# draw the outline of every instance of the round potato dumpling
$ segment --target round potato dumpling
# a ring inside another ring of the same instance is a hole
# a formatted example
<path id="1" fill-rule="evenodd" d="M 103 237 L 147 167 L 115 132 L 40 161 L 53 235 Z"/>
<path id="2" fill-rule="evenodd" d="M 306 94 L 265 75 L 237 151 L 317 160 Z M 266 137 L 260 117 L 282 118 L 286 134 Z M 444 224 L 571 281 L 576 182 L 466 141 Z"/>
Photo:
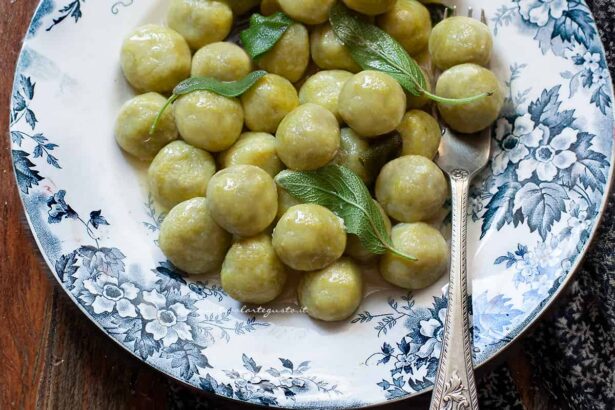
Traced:
<path id="1" fill-rule="evenodd" d="M 223 152 L 218 157 L 218 161 L 224 169 L 236 165 L 240 165 L 244 164 L 257 166 L 264 170 L 273 177 L 279 173 L 284 167 L 276 152 L 276 140 L 274 136 L 268 133 L 254 132 L 244 132 L 234 145 L 229 149 Z"/>
<path id="2" fill-rule="evenodd" d="M 261 234 L 251 238 L 238 240 L 232 245 L 223 262 L 220 275 L 222 287 L 227 294 L 234 299 L 243 303 L 252 303 L 256 304 L 267 303 L 275 299 L 282 291 L 287 279 L 287 270 L 276 254 L 272 245 L 270 236 L 266 234 Z"/>
<path id="3" fill-rule="evenodd" d="M 384 13 L 392 8 L 396 2 L 396 0 L 343 0 L 344 4 L 348 7 L 360 13 L 372 16 Z"/>
<path id="4" fill-rule="evenodd" d="M 229 5 L 229 6 L 236 15 L 242 15 L 246 13 L 254 8 L 259 4 L 260 0 L 220 0 Z"/>
<path id="5" fill-rule="evenodd" d="M 175 266 L 189 274 L 202 274 L 218 270 L 223 262 L 225 255 L 231 243 L 231 235 L 218 226 L 210 215 L 207 204 L 207 199 L 202 197 L 196 197 L 183 202 L 175 206 L 168 214 L 163 221 L 160 228 L 159 245 L 163 253 Z"/>
<path id="6" fill-rule="evenodd" d="M 383 167 L 376 181 L 375 191 L 377 200 L 383 207 L 388 215 L 392 218 L 402 222 L 415 222 L 425 220 L 437 214 L 440 210 L 448 195 L 447 182 L 441 170 L 430 160 L 420 155 L 406 155 L 391 161 Z"/>
<path id="7" fill-rule="evenodd" d="M 236 165 L 217 172 L 210 180 L 207 190 L 210 212 L 215 221 L 226 230 L 238 236 L 247 237 L 255 235 L 265 230 L 273 221 L 276 216 L 278 199 L 276 185 L 270 175 L 260 168 L 252 165 Z"/>
<path id="8" fill-rule="evenodd" d="M 233 145 L 240 135 L 243 127 L 244 116 L 242 107 L 238 99 L 225 97 L 209 91 L 197 91 L 182 96 L 174 103 L 176 123 L 180 134 L 185 141 L 195 146 L 211 152 L 219 152 L 227 149 Z"/>
<path id="9" fill-rule="evenodd" d="M 200 0 L 171 0 L 169 6 L 167 13 L 167 22 L 170 27 L 182 35 L 186 40 L 192 49 L 198 49 L 207 44 L 223 40 L 230 32 L 233 20 L 233 14 L 231 9 L 227 4 L 218 1 Z"/>
<path id="10" fill-rule="evenodd" d="M 260 10 L 262 15 L 267 16 L 269 16 L 277 12 L 281 12 L 283 10 L 282 9 L 278 1 L 279 0 L 263 0 L 260 5 Z"/>
<path id="11" fill-rule="evenodd" d="M 252 68 L 252 63 L 250 58 L 246 52 L 236 44 L 228 42 L 216 42 L 207 45 L 198 50 L 194 55 L 192 61 L 192 68 L 191 75 L 194 77 L 212 77 L 222 81 L 236 81 L 241 79 L 250 73 Z"/>
<path id="12" fill-rule="evenodd" d="M 176 85 L 190 75 L 191 55 L 188 45 L 182 36 L 173 30 L 159 25 L 149 24 L 136 29 L 126 37 L 122 45 L 120 59 L 121 67 L 126 80 L 136 89 L 143 92 L 152 91 L 163 93 L 171 91 Z"/>
<path id="13" fill-rule="evenodd" d="M 267 74 L 260 79 L 246 92 L 241 97 L 241 101 L 244 109 L 246 126 L 252 131 L 261 132 L 275 133 L 280 122 L 285 116 L 299 105 L 299 99 L 296 90 L 290 82 L 283 77 L 273 74 Z"/>
<path id="14" fill-rule="evenodd" d="M 301 1 L 293 0 L 277 0 L 284 13 L 286 14 L 295 20 L 303 23 L 313 25 L 322 23 L 328 20 L 329 12 L 336 0 L 305 0 Z"/>
<path id="15" fill-rule="evenodd" d="M 431 99 L 427 97 L 423 92 L 418 95 L 413 95 L 406 91 L 407 101 L 407 109 L 420 109 L 424 108 L 431 103 Z M 420 67 L 420 69 L 423 74 L 426 81 L 426 85 L 425 88 L 428 92 L 432 92 L 432 80 L 430 75 L 426 72 L 424 68 Z"/>
<path id="16" fill-rule="evenodd" d="M 339 96 L 339 112 L 344 121 L 356 132 L 363 137 L 375 137 L 393 131 L 399 124 L 406 110 L 406 96 L 402 88 L 396 80 L 384 73 L 368 70 L 356 74 L 345 83 Z"/>
<path id="17" fill-rule="evenodd" d="M 309 36 L 307 29 L 302 24 L 293 24 L 285 32 L 272 49 L 259 58 L 258 63 L 259 67 L 271 73 L 279 75 L 293 82 L 299 81 L 305 72 L 308 65 L 310 57 Z"/>
<path id="18" fill-rule="evenodd" d="M 400 43 L 409 54 L 415 54 L 426 48 L 428 44 L 432 27 L 430 14 L 427 8 L 422 4 L 415 0 L 397 0 L 391 9 L 377 18 L 377 24 L 385 31 Z"/>
<path id="19" fill-rule="evenodd" d="M 273 232 L 273 245 L 277 254 L 286 265 L 294 269 L 302 271 L 310 271 L 324 268 L 342 256 L 346 245 L 346 234 L 343 220 L 326 208 L 315 204 L 302 204 L 291 207 L 278 222 Z"/>
<path id="20" fill-rule="evenodd" d="M 473 102 L 459 105 L 454 105 L 438 103 L 438 108 L 442 117 L 451 128 L 462 133 L 473 133 L 484 129 L 497 120 L 503 105 L 504 99 L 503 87 L 492 71 L 478 65 L 469 63 L 452 67 L 444 72 L 437 81 L 436 88 L 436 95 L 447 98 L 464 98 L 486 93 L 492 94 Z"/>
<path id="21" fill-rule="evenodd" d="M 287 115 L 280 124 L 276 133 L 277 147 L 278 156 L 287 167 L 296 170 L 313 170 L 324 166 L 334 158 L 340 146 L 340 131 L 338 123 L 334 115 L 319 105 L 308 103 L 298 107 Z"/>
<path id="22" fill-rule="evenodd" d="M 339 165 L 345 166 L 359 176 L 365 183 L 369 183 L 373 179 L 361 158 L 370 151 L 370 145 L 365 139 L 361 138 L 350 128 L 342 128 L 340 132 L 340 148 L 333 162 Z"/>
<path id="23" fill-rule="evenodd" d="M 150 135 L 150 129 L 160 110 L 166 102 L 165 98 L 159 94 L 152 92 L 137 96 L 126 102 L 121 108 L 116 120 L 114 132 L 116 140 L 122 149 L 141 160 L 150 160 L 169 142 L 177 139 L 178 135 L 173 110 L 166 110 L 163 114 L 154 133 Z"/>
<path id="24" fill-rule="evenodd" d="M 192 146 L 182 141 L 174 141 L 163 148 L 155 157 L 148 170 L 148 183 L 150 191 L 155 200 L 165 207 L 170 208 L 181 202 L 192 198 L 205 196 L 209 181 L 216 171 L 216 166 L 214 158 L 208 152 Z"/>
<path id="25" fill-rule="evenodd" d="M 442 275 L 447 267 L 448 259 L 448 245 L 440 232 L 428 224 L 420 222 L 418 223 L 404 223 L 397 225 L 392 229 L 391 237 L 394 248 L 404 253 L 415 257 L 417 261 L 411 261 L 391 252 L 385 253 L 380 261 L 380 272 L 384 279 L 397 286 L 411 290 L 424 288 L 436 282 Z"/>
<path id="26" fill-rule="evenodd" d="M 316 65 L 322 69 L 340 69 L 355 73 L 362 69 L 353 59 L 349 51 L 344 45 L 336 36 L 332 29 L 330 24 L 326 23 L 313 29 L 310 38 L 311 56 Z"/>
<path id="27" fill-rule="evenodd" d="M 337 321 L 346 319 L 351 316 L 361 303 L 363 294 L 363 280 L 361 272 L 358 266 L 348 258 L 344 258 L 321 270 L 305 273 L 299 283 L 297 292 L 300 305 L 304 307 L 308 315 L 313 318 L 325 321 Z"/>
<path id="28" fill-rule="evenodd" d="M 400 124 L 397 129 L 402 139 L 402 155 L 420 155 L 430 159 L 434 158 L 438 150 L 441 138 L 441 129 L 435 118 L 426 112 L 419 110 L 411 110 L 405 114 Z"/>
<path id="29" fill-rule="evenodd" d="M 455 16 L 443 20 L 434 27 L 429 40 L 429 49 L 434 64 L 441 70 L 445 70 L 456 65 L 467 63 L 472 63 L 484 66 L 487 65 L 491 57 L 493 45 L 493 41 L 491 33 L 488 27 L 484 24 L 476 19 L 463 16 Z"/>
<path id="30" fill-rule="evenodd" d="M 338 123 L 342 121 L 338 111 L 338 103 L 341 90 L 346 81 L 352 77 L 352 73 L 340 70 L 328 70 L 321 71 L 309 77 L 302 86 L 299 92 L 299 99 L 301 104 L 312 103 L 319 105 L 331 112 L 336 116 Z"/>
<path id="31" fill-rule="evenodd" d="M 378 255 L 371 252 L 363 246 L 358 236 L 354 235 L 348 235 L 347 243 L 345 251 L 346 255 L 350 256 L 356 260 L 365 263 L 370 262 L 378 258 Z M 383 208 L 378 202 L 374 200 L 374 202 L 379 211 L 382 216 L 385 227 L 387 234 L 390 234 L 392 226 L 390 218 L 386 214 Z"/>
<path id="32" fill-rule="evenodd" d="M 293 206 L 303 203 L 298 199 L 290 194 L 284 189 L 277 185 L 278 199 L 278 210 L 276 218 L 278 220 Z"/>

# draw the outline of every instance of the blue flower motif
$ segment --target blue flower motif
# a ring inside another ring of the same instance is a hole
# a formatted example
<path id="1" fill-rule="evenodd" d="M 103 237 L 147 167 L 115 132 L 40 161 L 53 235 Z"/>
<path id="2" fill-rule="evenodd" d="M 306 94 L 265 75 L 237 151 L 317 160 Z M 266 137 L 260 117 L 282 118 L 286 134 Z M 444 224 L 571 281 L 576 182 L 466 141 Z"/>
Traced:
<path id="1" fill-rule="evenodd" d="M 567 0 L 519 0 L 519 8 L 521 16 L 526 20 L 540 27 L 545 27 L 551 18 L 558 19 L 562 17 L 564 13 L 568 8 Z"/>
<path id="2" fill-rule="evenodd" d="M 186 305 L 180 302 L 170 303 L 164 296 L 155 290 L 143 292 L 143 302 L 138 305 L 139 311 L 142 317 L 147 323 L 145 327 L 145 331 L 150 334 L 156 341 L 162 341 L 163 345 L 167 347 L 178 341 L 179 339 L 193 341 L 192 328 L 187 319 L 192 312 Z"/>
<path id="3" fill-rule="evenodd" d="M 519 162 L 517 172 L 520 182 L 529 179 L 535 171 L 539 180 L 544 181 L 550 181 L 554 180 L 559 171 L 570 167 L 577 159 L 576 153 L 569 148 L 577 141 L 578 132 L 569 127 L 565 128 L 561 133 L 550 139 L 550 128 L 540 125 L 536 128 L 543 136 L 542 141 L 533 152 L 531 156 Z"/>
<path id="4" fill-rule="evenodd" d="M 134 284 L 129 282 L 119 283 L 118 278 L 104 274 L 102 274 L 93 279 L 88 279 L 83 282 L 85 291 L 94 296 L 94 300 L 90 306 L 91 306 L 95 314 L 110 313 L 115 310 L 122 318 L 131 317 L 137 317 L 137 312 L 133 302 L 137 298 L 139 290 Z"/>
<path id="5" fill-rule="evenodd" d="M 438 359 L 441 351 L 444 328 L 444 324 L 446 313 L 446 308 L 442 308 L 437 311 L 437 316 L 426 320 L 419 321 L 419 333 L 426 338 L 427 338 L 416 352 L 416 356 L 423 359 L 433 358 Z"/>
<path id="6" fill-rule="evenodd" d="M 65 198 L 66 190 L 60 190 L 47 200 L 48 212 L 48 219 L 49 223 L 58 223 L 64 218 L 77 218 L 78 214 L 65 202 Z"/>
<path id="7" fill-rule="evenodd" d="M 499 119 L 496 126 L 496 133 L 495 138 L 498 143 L 494 149 L 494 154 L 492 164 L 492 169 L 495 175 L 499 175 L 503 173 L 510 164 L 517 164 L 529 154 L 529 148 L 537 147 L 544 134 L 542 127 L 537 128 L 529 113 L 516 118 L 512 129 L 508 119 L 504 118 Z"/>
<path id="8" fill-rule="evenodd" d="M 592 74 L 592 82 L 595 84 L 605 84 L 608 82 L 609 76 L 609 72 L 607 68 L 603 68 L 601 65 L 600 67 L 594 70 Z"/>

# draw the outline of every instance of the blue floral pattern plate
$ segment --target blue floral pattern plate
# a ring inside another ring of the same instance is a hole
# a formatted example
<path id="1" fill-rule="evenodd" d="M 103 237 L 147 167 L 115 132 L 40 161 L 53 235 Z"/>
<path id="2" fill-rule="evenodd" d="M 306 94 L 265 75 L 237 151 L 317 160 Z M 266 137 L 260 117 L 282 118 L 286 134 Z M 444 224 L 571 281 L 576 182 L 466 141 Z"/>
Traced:
<path id="1" fill-rule="evenodd" d="M 156 245 L 158 227 L 163 216 L 148 196 L 143 179 L 145 166 L 127 159 L 114 142 L 112 127 L 119 106 L 132 95 L 119 70 L 119 47 L 126 32 L 143 23 L 164 21 L 165 1 L 43 0 L 35 13 L 18 62 L 10 111 L 10 133 L 15 174 L 26 214 L 41 251 L 57 280 L 83 312 L 118 344 L 148 364 L 185 383 L 233 399 L 267 405 L 295 408 L 317 407 L 342 408 L 375 404 L 424 392 L 432 385 L 441 345 L 446 279 L 420 292 L 408 293 L 388 286 L 368 271 L 369 290 L 358 312 L 344 323 L 322 325 L 304 315 L 245 311 L 223 292 L 216 277 L 185 278 L 166 261 Z M 473 8 L 485 7 L 495 37 L 494 69 L 507 86 L 506 108 L 495 126 L 491 164 L 472 188 L 471 223 L 469 229 L 469 270 L 472 274 L 474 359 L 479 367 L 511 344 L 557 296 L 580 261 L 599 219 L 613 172 L 613 89 L 594 21 L 585 3 L 578 0 L 472 0 Z M 274 308 L 296 307 L 290 290 Z M 462 10 L 470 2 L 458 1 Z"/>

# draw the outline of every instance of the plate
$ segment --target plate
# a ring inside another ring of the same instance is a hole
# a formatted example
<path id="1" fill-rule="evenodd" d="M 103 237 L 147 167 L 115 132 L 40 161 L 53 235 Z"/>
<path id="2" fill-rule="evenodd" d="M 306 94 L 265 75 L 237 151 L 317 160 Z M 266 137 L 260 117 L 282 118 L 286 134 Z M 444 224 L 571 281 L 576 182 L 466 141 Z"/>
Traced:
<path id="1" fill-rule="evenodd" d="M 42 253 L 57 280 L 82 311 L 113 340 L 146 363 L 189 385 L 237 400 L 291 408 L 368 406 L 425 392 L 432 385 L 441 345 L 446 279 L 420 292 L 407 293 L 374 280 L 358 312 L 346 322 L 324 325 L 296 312 L 251 312 L 224 294 L 216 277 L 184 278 L 167 263 L 155 243 L 162 215 L 146 192 L 143 165 L 128 161 L 114 142 L 112 127 L 120 105 L 132 95 L 119 69 L 119 48 L 126 33 L 142 23 L 163 21 L 166 1 L 126 1 L 43 0 L 34 15 L 17 66 L 10 116 L 13 163 L 28 221 Z M 505 110 L 495 129 L 491 163 L 472 188 L 468 259 L 472 280 L 474 359 L 478 367 L 505 350 L 552 303 L 581 260 L 601 214 L 613 171 L 613 92 L 603 50 L 593 18 L 583 1 L 472 0 L 473 8 L 485 7 L 495 39 L 494 71 L 508 86 Z M 297 307 L 284 302 L 271 308 Z M 456 2 L 463 9 L 469 2 Z"/>

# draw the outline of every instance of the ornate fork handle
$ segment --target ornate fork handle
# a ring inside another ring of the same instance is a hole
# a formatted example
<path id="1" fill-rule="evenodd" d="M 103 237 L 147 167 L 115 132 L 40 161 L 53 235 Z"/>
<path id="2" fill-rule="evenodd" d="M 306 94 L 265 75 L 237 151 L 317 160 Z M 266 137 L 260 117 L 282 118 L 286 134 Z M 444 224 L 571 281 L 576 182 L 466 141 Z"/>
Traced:
<path id="1" fill-rule="evenodd" d="M 466 246 L 467 220 L 467 206 L 470 180 L 471 176 L 467 170 L 456 169 L 449 173 L 451 181 L 452 195 L 452 227 L 450 283 L 448 289 L 448 303 L 439 369 L 437 374 L 430 408 L 431 410 L 478 409 L 478 402 L 473 370 L 472 349 L 469 327 L 467 281 Z"/>

